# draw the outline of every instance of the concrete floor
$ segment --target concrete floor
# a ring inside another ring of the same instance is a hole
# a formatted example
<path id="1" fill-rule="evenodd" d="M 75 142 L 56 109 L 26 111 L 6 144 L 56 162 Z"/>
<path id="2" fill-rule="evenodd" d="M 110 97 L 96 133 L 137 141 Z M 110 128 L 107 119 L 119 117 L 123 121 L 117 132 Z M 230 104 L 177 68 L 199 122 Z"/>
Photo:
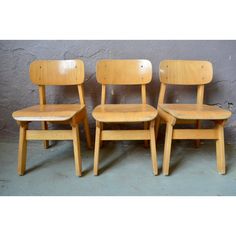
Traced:
<path id="1" fill-rule="evenodd" d="M 150 150 L 143 147 L 143 142 L 106 142 L 101 151 L 100 176 L 94 177 L 92 172 L 93 166 L 93 150 L 87 150 L 86 145 L 82 142 L 83 173 L 83 177 L 76 177 L 74 173 L 73 150 L 71 141 L 58 142 L 49 149 L 44 151 L 41 141 L 35 142 L 29 142 L 28 149 L 27 172 L 25 176 L 19 177 L 16 172 L 17 160 L 17 151 L 18 145 L 17 140 L 5 141 L 0 141 L 0 195 L 142 195 L 171 195 L 175 196 L 182 195 L 188 196 L 195 195 L 236 195 L 236 147 L 232 145 L 226 145 L 227 167 L 227 175 L 219 175 L 216 170 L 215 151 L 215 142 L 206 142 L 198 149 L 194 148 L 193 142 L 174 141 L 171 162 L 171 175 L 167 177 L 161 174 L 161 166 L 163 151 L 163 145 L 158 145 L 159 169 L 159 176 L 153 176 L 151 167 Z"/>

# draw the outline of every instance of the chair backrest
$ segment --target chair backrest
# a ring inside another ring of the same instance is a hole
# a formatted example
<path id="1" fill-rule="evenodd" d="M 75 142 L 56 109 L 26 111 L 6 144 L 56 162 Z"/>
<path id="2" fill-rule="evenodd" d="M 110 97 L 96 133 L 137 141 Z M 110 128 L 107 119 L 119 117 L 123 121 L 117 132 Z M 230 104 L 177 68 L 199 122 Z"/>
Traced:
<path id="1" fill-rule="evenodd" d="M 152 65 L 150 61 L 146 60 L 99 60 L 96 65 L 96 77 L 98 82 L 102 84 L 102 96 L 101 103 L 104 104 L 105 102 L 105 93 L 106 85 L 141 85 L 142 91 L 141 89 L 142 95 L 142 103 L 146 103 L 146 84 L 150 83 L 152 76 Z"/>
<path id="2" fill-rule="evenodd" d="M 160 80 L 161 82 L 166 84 L 185 85 L 198 85 L 205 84 L 209 83 L 212 79 L 213 75 L 213 70 L 212 65 L 210 62 L 206 61 L 201 61 L 181 60 L 165 60 L 160 63 L 159 71 L 160 75 Z"/>
<path id="3" fill-rule="evenodd" d="M 30 78 L 33 83 L 39 85 L 75 85 L 82 84 L 84 81 L 84 65 L 83 61 L 79 60 L 36 60 L 31 63 L 30 68 Z"/>
<path id="4" fill-rule="evenodd" d="M 131 85 L 146 84 L 150 82 L 152 77 L 152 66 L 150 61 L 146 60 L 100 60 L 99 62 L 98 60 L 96 67 L 96 71 L 97 81 L 102 84 L 123 85 Z"/>
<path id="5" fill-rule="evenodd" d="M 84 104 L 83 84 L 84 80 L 84 64 L 82 60 L 36 60 L 31 63 L 29 71 L 31 81 L 35 84 L 39 86 L 39 94 L 40 104 L 45 104 L 46 102 L 45 89 L 45 85 L 77 85 L 81 104 Z"/>
<path id="6" fill-rule="evenodd" d="M 159 68 L 159 74 L 161 85 L 159 96 L 158 104 L 164 103 L 164 98 L 166 89 L 166 85 L 198 85 L 197 96 L 197 103 L 202 104 L 204 95 L 204 85 L 208 83 L 212 80 L 213 76 L 213 68 L 212 64 L 208 61 L 203 61 L 183 60 L 165 60 L 161 62 Z"/>

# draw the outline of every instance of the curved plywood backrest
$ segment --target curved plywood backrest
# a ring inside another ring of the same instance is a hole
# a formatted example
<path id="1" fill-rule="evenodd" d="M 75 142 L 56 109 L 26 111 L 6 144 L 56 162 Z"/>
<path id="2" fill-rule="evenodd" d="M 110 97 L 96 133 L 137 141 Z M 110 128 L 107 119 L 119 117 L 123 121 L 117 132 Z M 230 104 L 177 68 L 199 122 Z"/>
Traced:
<path id="1" fill-rule="evenodd" d="M 165 60 L 160 62 L 159 71 L 160 81 L 165 84 L 186 85 L 201 85 L 209 83 L 212 79 L 213 75 L 213 68 L 211 63 L 207 61 L 201 61 L 181 60 Z"/>
<path id="2" fill-rule="evenodd" d="M 75 85 L 82 84 L 84 81 L 84 65 L 83 61 L 79 60 L 36 60 L 31 63 L 30 68 L 30 78 L 33 83 L 39 85 Z"/>
<path id="3" fill-rule="evenodd" d="M 98 60 L 96 67 L 96 71 L 97 81 L 102 84 L 107 85 L 105 84 L 122 85 L 131 85 L 146 84 L 150 82 L 152 77 L 152 66 L 150 61 L 146 60 L 100 60 L 99 62 Z"/>

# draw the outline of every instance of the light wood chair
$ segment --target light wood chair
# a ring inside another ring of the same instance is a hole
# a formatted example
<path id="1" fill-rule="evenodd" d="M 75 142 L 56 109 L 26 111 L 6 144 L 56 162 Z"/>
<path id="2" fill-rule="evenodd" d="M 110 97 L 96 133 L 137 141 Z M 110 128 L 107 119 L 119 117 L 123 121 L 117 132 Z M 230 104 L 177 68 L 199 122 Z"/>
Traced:
<path id="1" fill-rule="evenodd" d="M 224 125 L 226 120 L 231 116 L 231 112 L 227 111 L 215 106 L 211 106 L 203 104 L 204 96 L 204 85 L 210 82 L 213 76 L 213 68 L 211 63 L 207 61 L 170 60 L 165 60 L 160 63 L 159 69 L 159 73 L 161 84 L 158 105 L 158 114 L 156 122 L 156 137 L 158 134 L 159 127 L 162 120 L 166 124 L 166 128 L 163 163 L 163 175 L 169 175 L 169 169 L 172 140 L 185 139 L 191 139 L 195 140 L 206 139 L 212 139 L 216 140 L 216 151 L 217 169 L 220 174 L 225 174 L 226 169 L 225 164 L 224 137 Z M 164 104 L 164 98 L 167 85 L 197 85 L 197 100 L 196 104 Z M 179 121 L 182 123 L 196 123 L 196 129 L 173 129 L 173 126 Z M 215 127 L 211 129 L 200 129 L 200 120 L 209 120 L 215 122 Z"/>
<path id="2" fill-rule="evenodd" d="M 155 121 L 157 114 L 157 110 L 146 103 L 146 85 L 152 80 L 152 66 L 150 61 L 146 60 L 101 60 L 97 62 L 96 71 L 97 80 L 102 86 L 101 104 L 95 108 L 92 114 L 96 121 L 96 136 L 95 141 L 94 164 L 94 175 L 98 175 L 99 155 L 99 151 L 102 140 L 150 140 L 151 154 L 153 170 L 154 175 L 158 175 L 158 168 L 156 152 L 155 133 Z M 142 104 L 106 104 L 106 85 L 141 85 Z M 144 130 L 103 130 L 103 123 L 134 123 L 139 122 L 144 122 L 145 125 Z"/>
<path id="3" fill-rule="evenodd" d="M 49 141 L 47 140 L 73 140 L 74 156 L 76 175 L 81 177 L 82 173 L 82 167 L 80 151 L 80 146 L 79 129 L 78 125 L 81 121 L 84 124 L 87 146 L 91 148 L 91 141 L 87 115 L 84 98 L 83 84 L 84 80 L 84 63 L 80 60 L 36 60 L 30 64 L 30 80 L 39 87 L 39 105 L 37 105 L 13 112 L 13 118 L 20 124 L 18 159 L 18 175 L 24 175 L 26 167 L 26 160 L 27 140 L 44 140 L 44 147 L 48 149 Z M 45 85 L 77 85 L 80 100 L 80 104 L 46 104 Z M 48 122 L 68 124 L 72 126 L 72 130 L 48 130 Z M 28 130 L 28 124 L 34 121 L 42 122 L 42 130 Z"/>

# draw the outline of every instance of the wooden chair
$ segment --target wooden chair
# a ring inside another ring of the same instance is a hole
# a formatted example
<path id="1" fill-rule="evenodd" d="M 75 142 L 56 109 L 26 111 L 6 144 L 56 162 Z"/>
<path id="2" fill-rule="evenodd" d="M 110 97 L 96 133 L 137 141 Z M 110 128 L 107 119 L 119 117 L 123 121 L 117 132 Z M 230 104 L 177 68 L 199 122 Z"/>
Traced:
<path id="1" fill-rule="evenodd" d="M 159 73 L 161 84 L 158 105 L 158 113 L 156 125 L 156 136 L 157 136 L 161 119 L 166 123 L 166 128 L 163 163 L 163 175 L 169 175 L 169 168 L 172 140 L 185 139 L 191 139 L 195 140 L 206 139 L 212 139 L 216 140 L 216 149 L 217 169 L 220 174 L 225 174 L 225 162 L 224 139 L 224 122 L 231 116 L 231 112 L 227 111 L 215 106 L 203 105 L 204 91 L 204 85 L 210 82 L 213 76 L 213 71 L 212 64 L 207 61 L 195 61 L 173 60 L 165 60 L 160 63 Z M 166 85 L 197 85 L 197 104 L 164 104 L 164 98 L 166 89 Z M 173 129 L 173 126 L 179 121 L 184 121 L 181 123 L 191 122 L 195 122 L 197 129 Z M 211 129 L 200 129 L 200 120 L 209 120 L 215 122 L 215 127 Z"/>
<path id="2" fill-rule="evenodd" d="M 82 173 L 82 166 L 80 152 L 80 142 L 78 124 L 82 121 L 84 125 L 86 138 L 88 147 L 91 147 L 91 141 L 86 109 L 84 99 L 83 85 L 84 79 L 84 63 L 80 60 L 36 60 L 30 66 L 30 80 L 39 87 L 39 105 L 37 105 L 20 110 L 13 113 L 13 118 L 20 124 L 18 159 L 18 175 L 24 175 L 26 167 L 26 160 L 27 140 L 44 140 L 44 147 L 48 148 L 49 140 L 73 140 L 74 156 L 76 175 L 81 177 Z M 80 100 L 80 104 L 46 104 L 45 85 L 77 85 Z M 72 130 L 48 130 L 48 122 L 63 123 L 71 125 Z M 42 130 L 28 130 L 28 124 L 34 121 L 42 122 Z"/>
<path id="3" fill-rule="evenodd" d="M 99 155 L 99 150 L 102 140 L 150 140 L 152 164 L 154 175 L 158 175 L 158 168 L 156 152 L 155 135 L 155 121 L 157 114 L 157 110 L 146 103 L 146 85 L 151 81 L 152 75 L 152 64 L 147 60 L 101 60 L 97 62 L 96 71 L 97 81 L 102 84 L 101 104 L 95 108 L 92 114 L 96 121 L 96 136 L 95 141 L 94 164 L 94 175 L 98 175 Z M 142 104 L 106 104 L 106 85 L 141 85 Z M 103 123 L 130 123 L 132 122 L 145 122 L 145 130 L 103 130 Z"/>

